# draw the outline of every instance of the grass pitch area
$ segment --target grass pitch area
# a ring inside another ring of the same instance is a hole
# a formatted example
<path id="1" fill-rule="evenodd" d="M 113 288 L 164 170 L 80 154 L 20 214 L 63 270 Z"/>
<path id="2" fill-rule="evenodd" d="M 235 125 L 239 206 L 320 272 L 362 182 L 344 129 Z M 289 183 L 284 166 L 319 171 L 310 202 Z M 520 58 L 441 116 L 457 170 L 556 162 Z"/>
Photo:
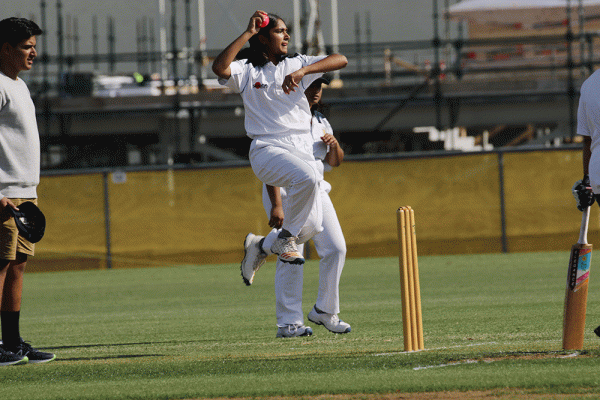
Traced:
<path id="1" fill-rule="evenodd" d="M 562 314 L 569 252 L 420 257 L 419 261 L 426 351 L 404 353 L 403 348 L 398 258 L 348 259 L 342 278 L 340 317 L 352 325 L 352 333 L 337 336 L 313 324 L 314 336 L 305 338 L 275 339 L 274 264 L 272 258 L 261 268 L 252 287 L 244 286 L 237 264 L 100 271 L 37 273 L 26 275 L 21 327 L 23 338 L 39 348 L 57 353 L 57 360 L 47 364 L 4 367 L 0 368 L 0 399 L 156 399 L 224 397 L 264 397 L 308 398 L 321 395 L 344 395 L 335 398 L 399 398 L 399 394 L 450 391 L 457 398 L 508 394 L 509 398 L 573 398 L 566 393 L 587 398 L 600 391 L 600 381 L 597 374 L 600 340 L 591 331 L 600 324 L 599 293 L 592 261 L 585 344 L 583 352 L 561 352 Z M 316 299 L 319 263 L 310 260 L 305 268 L 304 310 L 307 314 Z"/>

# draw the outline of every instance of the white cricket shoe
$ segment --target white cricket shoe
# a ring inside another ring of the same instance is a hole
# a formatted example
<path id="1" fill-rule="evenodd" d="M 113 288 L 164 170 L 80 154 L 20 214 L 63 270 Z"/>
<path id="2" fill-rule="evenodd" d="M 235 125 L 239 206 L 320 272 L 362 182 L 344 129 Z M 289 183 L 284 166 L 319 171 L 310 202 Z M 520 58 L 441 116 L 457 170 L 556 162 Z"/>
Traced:
<path id="1" fill-rule="evenodd" d="M 308 315 L 308 320 L 318 325 L 322 325 L 331 332 L 340 334 L 347 333 L 351 332 L 351 326 L 347 323 L 339 319 L 338 314 L 331 314 L 323 312 L 319 310 L 318 311 L 315 305 Z"/>
<path id="2" fill-rule="evenodd" d="M 255 274 L 264 263 L 267 256 L 267 254 L 262 250 L 261 245 L 263 237 L 249 233 L 246 237 L 244 243 L 245 254 L 240 267 L 243 280 L 246 285 L 251 285 Z"/>
<path id="3" fill-rule="evenodd" d="M 278 330 L 276 336 L 278 338 L 288 337 L 292 337 L 311 336 L 313 332 L 311 328 L 307 326 L 296 324 L 289 324 L 291 325 L 286 325 L 282 327 L 278 327 Z"/>
<path id="4" fill-rule="evenodd" d="M 303 256 L 299 253 L 295 237 L 286 237 L 282 238 L 278 237 L 273 244 L 270 249 L 272 253 L 277 254 L 279 259 L 284 262 L 294 264 L 304 264 L 305 260 Z"/>

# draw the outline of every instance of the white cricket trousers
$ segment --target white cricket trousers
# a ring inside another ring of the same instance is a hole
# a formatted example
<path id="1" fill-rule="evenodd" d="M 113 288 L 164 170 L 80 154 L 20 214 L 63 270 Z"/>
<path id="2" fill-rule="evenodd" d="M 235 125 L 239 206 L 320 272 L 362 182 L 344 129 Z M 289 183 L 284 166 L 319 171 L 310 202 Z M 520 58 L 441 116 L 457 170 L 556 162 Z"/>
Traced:
<path id="1" fill-rule="evenodd" d="M 333 205 L 327 191 L 320 189 L 319 194 L 321 199 L 323 214 L 322 224 L 324 229 L 312 237 L 319 259 L 319 285 L 317 299 L 315 305 L 321 310 L 331 314 L 339 314 L 339 284 L 346 257 L 346 243 Z M 303 266 L 285 263 L 277 259 L 275 278 L 276 315 L 278 327 L 290 324 L 304 324 L 304 317 L 302 309 L 303 275 Z M 270 217 L 271 204 L 263 184 L 263 203 L 266 213 Z M 305 242 L 311 238 L 306 235 L 301 235 L 300 241 Z M 285 190 L 281 190 L 283 203 L 287 202 Z M 302 243 L 299 247 L 299 252 L 304 251 Z M 325 188 L 328 188 L 328 183 L 323 182 Z"/>
<path id="2" fill-rule="evenodd" d="M 297 238 L 302 230 L 312 236 L 322 230 L 322 207 L 318 197 L 320 174 L 316 167 L 316 163 L 312 154 L 312 147 L 308 147 L 306 140 L 298 135 L 291 135 L 275 138 L 253 140 L 250 150 L 249 156 L 252 168 L 255 174 L 263 183 L 278 187 L 285 188 L 287 195 L 287 200 L 284 204 L 283 210 L 285 214 L 283 228 Z"/>

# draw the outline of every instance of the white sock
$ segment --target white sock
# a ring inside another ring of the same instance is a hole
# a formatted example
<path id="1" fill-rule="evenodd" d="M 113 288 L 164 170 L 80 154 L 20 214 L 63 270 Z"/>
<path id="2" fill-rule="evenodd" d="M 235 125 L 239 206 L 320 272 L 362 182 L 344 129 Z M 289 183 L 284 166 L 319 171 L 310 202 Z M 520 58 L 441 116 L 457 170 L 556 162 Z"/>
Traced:
<path id="1" fill-rule="evenodd" d="M 280 229 L 276 229 L 274 228 L 264 239 L 262 245 L 262 250 L 268 255 L 269 255 L 273 254 L 271 250 L 271 248 L 273 244 L 277 238 L 281 230 Z"/>

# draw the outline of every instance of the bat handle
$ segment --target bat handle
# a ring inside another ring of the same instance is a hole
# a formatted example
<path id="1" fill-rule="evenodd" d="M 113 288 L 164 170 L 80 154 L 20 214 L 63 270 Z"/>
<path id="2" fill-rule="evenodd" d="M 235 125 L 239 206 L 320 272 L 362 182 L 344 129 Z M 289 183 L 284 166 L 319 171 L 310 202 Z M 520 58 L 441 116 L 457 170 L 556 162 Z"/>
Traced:
<path id="1" fill-rule="evenodd" d="M 578 242 L 580 244 L 588 244 L 587 239 L 588 232 L 589 220 L 590 207 L 587 207 L 582 213 L 582 221 L 581 223 L 580 234 Z"/>

